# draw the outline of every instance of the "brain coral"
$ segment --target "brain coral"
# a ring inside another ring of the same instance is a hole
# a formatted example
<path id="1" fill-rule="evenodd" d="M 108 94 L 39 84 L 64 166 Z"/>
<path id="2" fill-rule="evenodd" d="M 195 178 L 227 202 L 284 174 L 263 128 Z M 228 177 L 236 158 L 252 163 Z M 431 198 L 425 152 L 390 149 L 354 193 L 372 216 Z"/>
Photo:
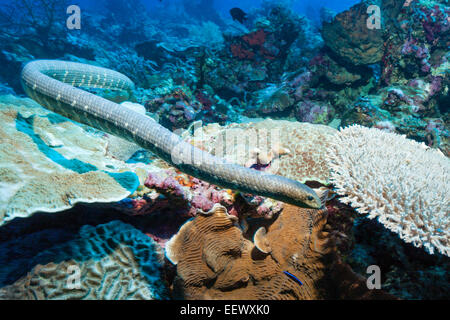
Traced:
<path id="1" fill-rule="evenodd" d="M 383 29 L 369 29 L 368 26 L 369 15 L 367 13 L 368 4 L 363 2 L 352 7 L 352 8 L 337 15 L 333 21 L 329 23 L 325 22 L 323 24 L 322 35 L 326 44 L 332 51 L 345 60 L 355 65 L 359 65 L 372 64 L 381 61 L 383 54 L 384 47 L 383 36 Z"/>
<path id="2" fill-rule="evenodd" d="M 194 145 L 211 153 L 225 158 L 232 162 L 246 166 L 259 165 L 268 166 L 264 168 L 269 172 L 280 175 L 303 182 L 310 181 L 316 181 L 327 184 L 329 177 L 329 170 L 324 159 L 326 151 L 334 136 L 337 131 L 329 126 L 281 120 L 273 120 L 269 119 L 264 121 L 233 124 L 223 127 L 217 124 L 212 124 L 197 128 L 194 124 L 194 132 L 192 136 L 186 134 L 186 139 Z"/>
<path id="3" fill-rule="evenodd" d="M 418 143 L 403 136 L 373 128 L 369 129 L 358 125 L 354 125 L 340 131 L 328 152 L 327 160 L 332 171 L 331 176 L 331 182 L 335 184 L 338 193 L 346 196 L 340 199 L 345 203 L 349 203 L 361 213 L 369 213 L 368 218 L 375 218 L 393 232 L 398 233 L 401 239 L 418 247 L 424 247 L 432 255 L 435 250 L 450 257 L 449 205 L 450 201 L 450 161 L 439 150 L 427 148 L 423 143 Z"/>
<path id="4" fill-rule="evenodd" d="M 192 299 L 323 299 L 325 292 L 315 284 L 324 276 L 326 268 L 322 260 L 326 254 L 325 240 L 321 231 L 323 224 L 323 212 L 287 206 L 266 233 L 258 232 L 258 244 L 265 243 L 265 247 L 259 249 L 250 241 L 244 238 L 241 229 L 236 226 L 236 217 L 229 215 L 224 207 L 216 205 L 209 213 L 198 215 L 192 220 L 183 225 L 179 232 L 166 244 L 166 256 L 177 265 L 177 276 L 174 282 L 174 298 Z M 300 279 L 301 284 L 282 271 L 286 271 Z M 269 254 L 263 253 L 260 249 L 271 252 Z M 278 238 L 282 234 L 283 242 Z"/>
<path id="5" fill-rule="evenodd" d="M 28 99 L 18 98 L 11 96 L 0 96 L 0 140 L 2 146 L 0 150 L 0 225 L 17 217 L 26 217 L 37 211 L 52 212 L 61 211 L 71 207 L 78 202 L 112 202 L 121 200 L 136 190 L 140 183 L 138 177 L 134 172 L 138 164 L 127 164 L 106 155 L 107 141 L 102 135 L 94 132 L 88 132 L 82 127 L 67 119 L 54 113 L 50 112 Z"/>
<path id="6" fill-rule="evenodd" d="M 184 299 L 291 299 L 392 299 L 393 297 L 380 290 L 368 290 L 365 279 L 353 273 L 347 264 L 342 263 L 335 248 L 334 242 L 324 230 L 327 221 L 325 210 L 305 209 L 286 204 L 281 214 L 268 226 L 259 228 L 253 236 L 253 242 L 248 239 L 252 234 L 243 234 L 242 230 L 236 226 L 236 217 L 229 215 L 224 207 L 216 204 L 210 212 L 197 215 L 194 219 L 187 222 L 165 247 L 166 255 L 177 267 L 177 273 L 173 286 L 174 297 Z"/>
<path id="7" fill-rule="evenodd" d="M 95 227 L 87 225 L 81 228 L 78 236 L 74 239 L 64 243 L 56 245 L 40 253 L 29 261 L 25 267 L 32 267 L 30 271 L 15 282 L 0 289 L 0 299 L 90 299 L 163 299 L 168 297 L 161 271 L 162 254 L 153 240 L 130 225 L 117 221 L 113 221 L 106 224 Z M 7 272 L 6 267 L 2 264 L 2 273 Z M 73 277 L 79 274 L 79 282 Z"/>

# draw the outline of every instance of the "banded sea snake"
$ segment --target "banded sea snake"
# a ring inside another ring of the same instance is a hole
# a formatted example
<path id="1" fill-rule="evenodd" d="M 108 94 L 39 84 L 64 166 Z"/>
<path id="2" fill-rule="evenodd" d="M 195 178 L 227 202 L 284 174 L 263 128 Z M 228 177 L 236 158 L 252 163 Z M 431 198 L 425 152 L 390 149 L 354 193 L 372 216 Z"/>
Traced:
<path id="1" fill-rule="evenodd" d="M 73 120 L 136 143 L 142 147 L 149 150 L 165 161 L 187 174 L 216 185 L 226 188 L 271 198 L 302 207 L 319 208 L 323 205 L 315 191 L 300 182 L 277 175 L 270 174 L 227 162 L 221 158 L 212 155 L 199 149 L 184 141 L 178 136 L 148 117 L 77 87 L 88 87 L 131 91 L 134 87 L 134 83 L 125 75 L 109 69 L 85 64 L 55 60 L 35 60 L 26 64 L 21 73 L 21 79 L 24 90 L 33 99 L 47 109 Z"/>

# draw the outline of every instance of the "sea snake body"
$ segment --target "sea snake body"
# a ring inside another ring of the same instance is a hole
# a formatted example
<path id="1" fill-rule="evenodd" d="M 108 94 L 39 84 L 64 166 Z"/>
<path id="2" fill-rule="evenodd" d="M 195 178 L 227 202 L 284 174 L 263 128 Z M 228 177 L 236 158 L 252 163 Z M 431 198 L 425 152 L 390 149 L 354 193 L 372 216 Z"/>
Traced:
<path id="1" fill-rule="evenodd" d="M 125 75 L 109 69 L 85 64 L 55 60 L 36 60 L 26 64 L 22 71 L 21 79 L 24 90 L 30 97 L 43 106 L 52 111 L 68 118 L 133 142 L 149 150 L 184 173 L 222 187 L 248 193 L 264 196 L 303 207 L 318 208 L 322 205 L 318 196 L 311 188 L 299 182 L 281 176 L 266 173 L 227 162 L 223 159 L 212 155 L 199 149 L 184 141 L 180 137 L 147 116 L 134 111 L 101 97 L 78 88 L 83 87 L 102 88 L 114 90 L 126 90 L 131 91 L 134 87 L 134 83 Z"/>

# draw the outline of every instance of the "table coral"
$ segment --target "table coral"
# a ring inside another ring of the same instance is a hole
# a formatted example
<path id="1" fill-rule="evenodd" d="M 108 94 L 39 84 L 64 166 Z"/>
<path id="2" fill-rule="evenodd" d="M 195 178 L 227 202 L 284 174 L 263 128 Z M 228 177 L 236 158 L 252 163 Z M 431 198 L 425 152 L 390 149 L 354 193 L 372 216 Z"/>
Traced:
<path id="1" fill-rule="evenodd" d="M 233 124 L 223 127 L 212 124 L 195 130 L 193 136 L 184 138 L 196 146 L 214 154 L 222 156 L 233 162 L 250 166 L 252 158 L 255 165 L 257 160 L 252 152 L 257 148 L 260 154 L 268 155 L 270 164 L 266 171 L 284 176 L 301 182 L 312 181 L 327 183 L 329 172 L 324 160 L 325 151 L 337 131 L 331 127 L 306 123 L 293 122 L 284 120 L 270 120 L 265 121 Z M 285 152 L 280 152 L 280 148 L 284 148 Z"/>

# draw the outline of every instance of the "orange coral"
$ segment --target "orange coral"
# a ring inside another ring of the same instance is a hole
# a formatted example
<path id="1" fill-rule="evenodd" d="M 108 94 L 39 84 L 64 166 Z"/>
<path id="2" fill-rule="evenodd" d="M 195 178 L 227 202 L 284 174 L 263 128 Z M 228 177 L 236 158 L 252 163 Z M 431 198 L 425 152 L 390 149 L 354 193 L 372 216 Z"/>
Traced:
<path id="1" fill-rule="evenodd" d="M 185 176 L 179 175 L 177 176 L 175 176 L 175 180 L 181 185 L 189 188 L 193 186 L 194 184 L 194 183 L 191 176 L 183 175 Z"/>

